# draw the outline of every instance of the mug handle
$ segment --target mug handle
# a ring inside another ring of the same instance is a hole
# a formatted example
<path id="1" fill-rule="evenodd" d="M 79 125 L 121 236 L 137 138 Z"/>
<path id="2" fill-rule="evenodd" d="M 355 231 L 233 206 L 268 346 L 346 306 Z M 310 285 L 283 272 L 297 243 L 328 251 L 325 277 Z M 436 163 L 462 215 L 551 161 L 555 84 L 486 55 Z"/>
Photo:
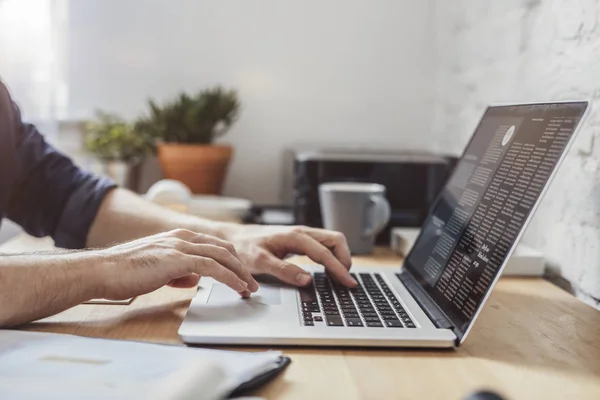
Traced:
<path id="1" fill-rule="evenodd" d="M 391 208 L 389 203 L 385 197 L 374 195 L 369 196 L 369 206 L 373 207 L 374 211 L 374 215 L 373 222 L 370 227 L 366 229 L 363 233 L 364 237 L 368 237 L 373 236 L 377 234 L 386 226 L 390 219 L 391 215 Z"/>

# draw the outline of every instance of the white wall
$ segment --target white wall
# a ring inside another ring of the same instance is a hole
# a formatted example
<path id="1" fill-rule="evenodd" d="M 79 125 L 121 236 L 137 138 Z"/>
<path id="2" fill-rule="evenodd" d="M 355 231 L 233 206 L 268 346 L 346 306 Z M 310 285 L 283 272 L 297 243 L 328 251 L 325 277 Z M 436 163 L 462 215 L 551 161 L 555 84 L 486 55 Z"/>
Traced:
<path id="1" fill-rule="evenodd" d="M 208 85 L 221 84 L 237 88 L 244 103 L 243 117 L 225 140 L 236 145 L 237 153 L 226 187 L 227 194 L 247 197 L 258 202 L 278 201 L 282 175 L 281 162 L 283 150 L 298 143 L 319 145 L 338 144 L 384 148 L 427 148 L 432 144 L 428 135 L 433 101 L 434 41 L 431 25 L 434 1 L 388 0 L 309 0 L 301 1 L 255 0 L 204 1 L 188 0 L 70 0 L 69 67 L 69 113 L 71 118 L 87 117 L 97 108 L 120 112 L 129 118 L 141 113 L 147 96 L 163 99 L 181 90 L 193 91 Z"/>
<path id="2" fill-rule="evenodd" d="M 498 102 L 553 100 L 600 97 L 600 1 L 596 0 L 506 0 L 502 1 L 458 0 L 452 1 L 436 0 L 436 44 L 438 59 L 436 116 L 433 127 L 438 143 L 445 148 L 458 152 L 463 148 L 487 103 Z M 585 125 L 527 232 L 524 241 L 543 251 L 591 304 L 600 297 L 600 140 L 594 140 L 600 123 L 600 103 L 596 101 Z"/>

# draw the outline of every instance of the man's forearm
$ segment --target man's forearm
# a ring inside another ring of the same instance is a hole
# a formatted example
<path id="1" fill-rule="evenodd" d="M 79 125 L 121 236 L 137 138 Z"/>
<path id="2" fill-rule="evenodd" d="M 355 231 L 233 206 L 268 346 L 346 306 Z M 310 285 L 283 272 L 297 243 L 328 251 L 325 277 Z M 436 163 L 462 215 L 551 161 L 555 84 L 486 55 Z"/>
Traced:
<path id="1" fill-rule="evenodd" d="M 174 211 L 149 202 L 137 195 L 124 189 L 115 189 L 106 196 L 100 208 L 87 238 L 87 247 L 101 247 L 112 244 L 131 240 L 175 229 L 182 228 L 222 238 L 224 237 L 224 230 L 230 225 L 207 220 Z"/>
<path id="2" fill-rule="evenodd" d="M 72 253 L 17 255 L 0 255 L 0 328 L 12 327 L 52 315 L 93 298 L 102 297 L 102 289 L 99 277 L 99 267 L 88 253 Z"/>

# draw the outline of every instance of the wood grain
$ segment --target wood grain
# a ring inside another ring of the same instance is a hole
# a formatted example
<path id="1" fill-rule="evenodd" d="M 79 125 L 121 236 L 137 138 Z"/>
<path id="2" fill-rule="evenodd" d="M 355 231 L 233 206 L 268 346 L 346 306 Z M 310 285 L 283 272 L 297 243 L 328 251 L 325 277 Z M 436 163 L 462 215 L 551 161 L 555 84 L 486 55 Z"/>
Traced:
<path id="1" fill-rule="evenodd" d="M 456 350 L 433 351 L 423 350 L 300 348 L 283 348 L 284 352 L 292 358 L 293 363 L 284 374 L 257 394 L 272 399 L 460 399 L 478 389 L 493 389 L 511 399 L 600 399 L 600 312 L 542 279 L 502 278 L 464 345 Z M 50 318 L 22 327 L 26 330 L 67 333 L 93 337 L 181 344 L 176 333 L 195 290 L 164 288 L 153 293 L 137 298 L 129 305 L 80 305 Z M 2 252 L 51 248 L 51 242 L 21 237 L 0 247 Z M 401 261 L 388 251 L 379 250 L 373 257 L 355 258 L 354 264 L 397 267 Z M 297 257 L 296 262 L 305 263 L 306 259 Z"/>

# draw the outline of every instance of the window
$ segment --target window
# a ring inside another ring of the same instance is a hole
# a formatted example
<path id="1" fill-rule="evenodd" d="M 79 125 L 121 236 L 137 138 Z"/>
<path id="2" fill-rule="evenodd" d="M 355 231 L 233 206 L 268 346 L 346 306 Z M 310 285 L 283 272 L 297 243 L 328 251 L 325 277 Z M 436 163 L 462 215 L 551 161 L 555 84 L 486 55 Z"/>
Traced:
<path id="1" fill-rule="evenodd" d="M 22 108 L 24 118 L 39 125 L 49 126 L 60 117 L 66 103 L 66 88 L 63 77 L 65 58 L 64 32 L 66 28 L 67 0 L 0 0 L 0 77 L 9 88 L 13 96 Z"/>

